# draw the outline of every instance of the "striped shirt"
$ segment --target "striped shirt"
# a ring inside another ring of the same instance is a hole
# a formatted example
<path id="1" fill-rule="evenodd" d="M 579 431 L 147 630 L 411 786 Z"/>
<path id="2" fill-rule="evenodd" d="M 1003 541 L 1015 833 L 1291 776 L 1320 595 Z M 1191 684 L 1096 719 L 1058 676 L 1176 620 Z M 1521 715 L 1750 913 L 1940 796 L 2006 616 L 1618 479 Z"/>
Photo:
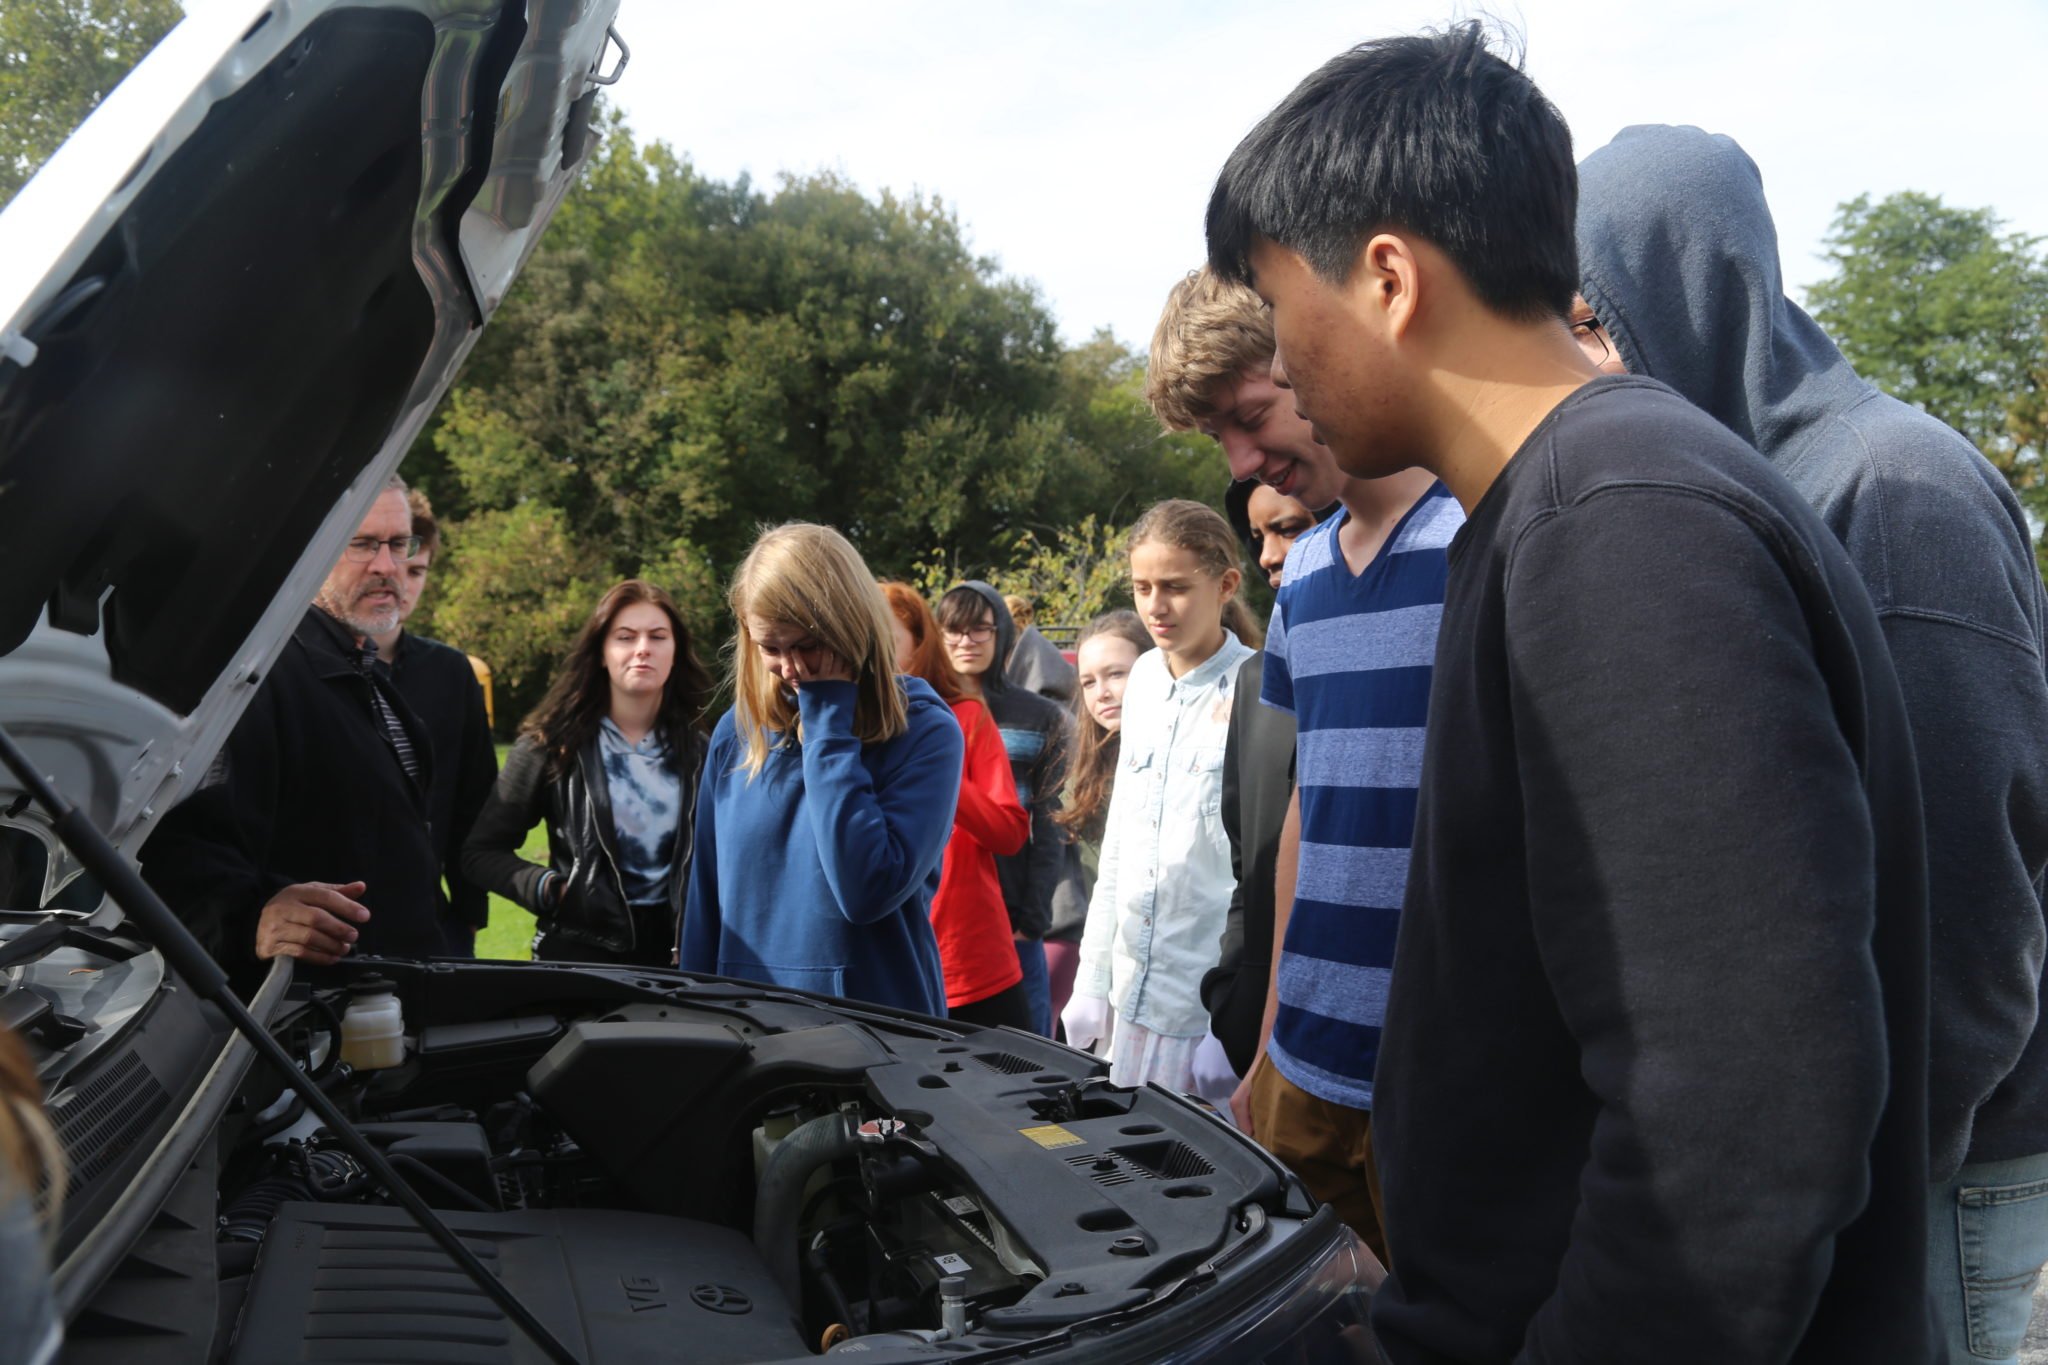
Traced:
<path id="1" fill-rule="evenodd" d="M 1296 717 L 1301 830 L 1299 873 L 1278 971 L 1278 1005 L 1268 1058 L 1290 1082 L 1327 1102 L 1369 1110 L 1398 920 L 1408 873 L 1433 662 L 1447 576 L 1446 547 L 1465 518 L 1440 482 L 1416 501 L 1362 573 L 1353 576 L 1337 540 L 1349 514 L 1341 511 L 1303 536 L 1288 554 L 1268 641 L 1262 701 Z"/>

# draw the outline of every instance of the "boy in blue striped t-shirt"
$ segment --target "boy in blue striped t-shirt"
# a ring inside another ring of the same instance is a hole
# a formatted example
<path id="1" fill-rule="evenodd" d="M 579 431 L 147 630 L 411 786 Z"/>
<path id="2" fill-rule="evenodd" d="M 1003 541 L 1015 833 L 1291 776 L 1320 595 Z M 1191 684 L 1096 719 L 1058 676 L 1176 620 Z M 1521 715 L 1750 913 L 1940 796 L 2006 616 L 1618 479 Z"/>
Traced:
<path id="1" fill-rule="evenodd" d="M 1270 1040 L 1249 1081 L 1253 1134 L 1303 1175 L 1319 1198 L 1334 1205 L 1384 1261 L 1386 1254 L 1370 1138 L 1373 1075 L 1413 832 L 1434 653 L 1447 573 L 1446 548 L 1465 518 L 1456 500 L 1426 471 L 1414 470 L 1380 479 L 1344 481 L 1340 512 L 1303 536 L 1289 552 L 1268 638 L 1262 702 L 1295 716 L 1297 786 L 1282 835 L 1276 938 L 1280 945 Z M 1289 867 L 1298 868 L 1290 896 L 1285 881 Z"/>

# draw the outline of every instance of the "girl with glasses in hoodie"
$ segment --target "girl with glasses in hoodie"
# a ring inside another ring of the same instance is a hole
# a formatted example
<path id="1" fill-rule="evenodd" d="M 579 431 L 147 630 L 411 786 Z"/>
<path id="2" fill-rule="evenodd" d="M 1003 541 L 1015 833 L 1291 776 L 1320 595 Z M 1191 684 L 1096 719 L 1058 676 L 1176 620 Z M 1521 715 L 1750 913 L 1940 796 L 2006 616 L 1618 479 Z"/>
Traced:
<path id="1" fill-rule="evenodd" d="M 1009 758 L 1018 801 L 1031 815 L 1031 838 L 1020 852 L 997 860 L 997 871 L 1032 1012 L 1032 1030 L 1050 1036 L 1052 1024 L 1051 997 L 1043 938 L 1050 927 L 1053 896 L 1066 868 L 1065 834 L 1053 822 L 1065 780 L 1069 742 L 1069 716 L 1061 705 L 1015 684 L 1006 670 L 1018 633 L 1002 596 L 986 582 L 969 581 L 951 589 L 940 599 L 935 613 L 946 654 L 960 675 L 965 692 L 983 702 L 996 723 Z"/>
<path id="2" fill-rule="evenodd" d="M 959 802 L 930 916 L 940 950 L 949 1016 L 972 1023 L 1031 1030 L 1033 1018 L 996 870 L 996 857 L 1017 854 L 1030 836 L 1030 816 L 1019 803 L 1002 738 L 982 701 L 967 696 L 940 643 L 938 628 L 924 599 L 902 582 L 885 582 L 881 586 L 891 611 L 898 673 L 923 679 L 949 705 L 967 743 Z"/>
<path id="3" fill-rule="evenodd" d="M 922 679 L 897 675 L 891 613 L 880 588 L 851 544 L 827 526 L 792 522 L 763 532 L 735 574 L 728 599 L 739 630 L 734 647 L 734 705 L 714 730 L 698 802 L 697 837 L 679 959 L 684 968 L 944 1016 L 946 1007 L 940 956 L 928 913 L 953 825 L 965 755 L 962 733 L 945 701 Z"/>
<path id="4" fill-rule="evenodd" d="M 1195 1089 L 1197 1052 L 1211 1035 L 1199 988 L 1204 973 L 1215 965 L 1235 879 L 1221 813 L 1223 761 L 1239 666 L 1254 654 L 1258 628 L 1237 594 L 1242 581 L 1236 535 L 1221 515 L 1199 502 L 1172 500 L 1155 505 L 1134 525 L 1129 541 L 1134 604 L 1157 648 L 1137 658 L 1124 689 L 1119 759 L 1083 941 L 1075 992 L 1062 1018 L 1069 1043 L 1086 1049 L 1106 1039 L 1113 1083 L 1135 1085 L 1153 1081 L 1177 1090 Z"/>

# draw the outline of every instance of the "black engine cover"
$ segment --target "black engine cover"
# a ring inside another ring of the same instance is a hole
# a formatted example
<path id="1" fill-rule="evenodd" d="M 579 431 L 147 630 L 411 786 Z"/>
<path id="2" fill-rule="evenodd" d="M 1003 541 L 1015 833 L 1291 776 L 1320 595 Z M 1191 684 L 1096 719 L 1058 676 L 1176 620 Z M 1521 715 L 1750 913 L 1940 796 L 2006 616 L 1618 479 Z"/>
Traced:
<path id="1" fill-rule="evenodd" d="M 492 1214 L 445 1212 L 450 1226 L 585 1365 L 617 1362 L 722 1365 L 807 1355 L 795 1316 L 747 1238 L 729 1229 L 670 1217 L 605 1210 L 555 1210 Z M 281 1365 L 285 1362 L 414 1362 L 427 1365 L 510 1365 L 542 1357 L 402 1209 L 295 1202 L 282 1207 L 269 1229 L 229 1360 L 231 1365 Z"/>

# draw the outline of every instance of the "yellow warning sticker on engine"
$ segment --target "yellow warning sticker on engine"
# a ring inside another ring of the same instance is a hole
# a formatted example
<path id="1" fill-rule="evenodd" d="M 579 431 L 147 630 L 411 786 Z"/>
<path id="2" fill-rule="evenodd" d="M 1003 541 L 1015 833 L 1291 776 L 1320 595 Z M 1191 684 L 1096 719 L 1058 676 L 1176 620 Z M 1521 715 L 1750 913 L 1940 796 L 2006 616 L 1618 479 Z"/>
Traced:
<path id="1" fill-rule="evenodd" d="M 1018 1130 L 1020 1134 L 1044 1148 L 1053 1149 L 1082 1144 L 1083 1139 L 1056 1123 Z"/>

